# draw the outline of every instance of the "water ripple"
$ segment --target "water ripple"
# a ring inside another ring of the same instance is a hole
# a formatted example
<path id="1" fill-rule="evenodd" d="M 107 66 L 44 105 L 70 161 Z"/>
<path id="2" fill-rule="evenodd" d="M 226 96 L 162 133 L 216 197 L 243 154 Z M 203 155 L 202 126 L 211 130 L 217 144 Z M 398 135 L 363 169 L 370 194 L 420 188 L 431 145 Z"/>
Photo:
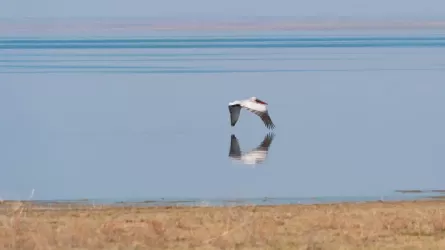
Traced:
<path id="1" fill-rule="evenodd" d="M 150 49 L 170 49 L 193 48 L 317 48 L 368 47 L 441 47 L 445 46 L 445 37 L 305 37 L 289 37 L 285 38 L 269 37 L 257 37 L 255 38 L 209 38 L 199 39 L 193 38 L 145 39 L 61 39 L 57 40 L 53 39 L 4 39 L 0 40 L 0 49 Z"/>

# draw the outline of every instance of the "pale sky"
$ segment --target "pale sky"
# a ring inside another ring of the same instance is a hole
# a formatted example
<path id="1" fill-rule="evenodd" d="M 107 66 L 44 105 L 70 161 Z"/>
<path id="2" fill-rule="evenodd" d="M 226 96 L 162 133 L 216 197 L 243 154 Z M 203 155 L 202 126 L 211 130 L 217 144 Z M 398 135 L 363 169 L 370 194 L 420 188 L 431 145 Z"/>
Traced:
<path id="1" fill-rule="evenodd" d="M 115 0 L 98 0 L 94 1 L 82 0 L 77 1 L 59 0 L 43 0 L 39 1 L 25 0 L 19 0 L 11 1 L 3 0 L 0 9 L 0 18 L 13 18 L 18 19 L 23 18 L 86 17 L 163 17 L 168 16 L 172 17 L 185 16 L 192 17 L 201 16 L 218 17 L 267 16 L 316 17 L 335 17 L 339 16 L 354 17 L 392 18 L 405 17 L 445 17 L 445 2 L 441 0 L 427 0 L 423 1 L 409 0 L 397 0 L 387 1 L 383 0 L 367 1 L 343 0 L 334 1 L 324 0 L 305 1 L 289 0 L 268 1 L 264 0 L 250 0 L 238 1 L 234 0 L 220 1 L 197 0 L 183 1 L 156 1 L 134 0 L 125 1 Z"/>

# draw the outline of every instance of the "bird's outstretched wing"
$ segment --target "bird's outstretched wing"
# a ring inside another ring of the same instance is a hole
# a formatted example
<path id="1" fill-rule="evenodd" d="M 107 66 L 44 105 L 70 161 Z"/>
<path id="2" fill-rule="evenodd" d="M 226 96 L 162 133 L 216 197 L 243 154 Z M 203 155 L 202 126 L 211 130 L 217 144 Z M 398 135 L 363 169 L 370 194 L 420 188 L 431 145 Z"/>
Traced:
<path id="1" fill-rule="evenodd" d="M 259 116 L 267 128 L 272 129 L 276 128 L 275 127 L 275 126 L 268 113 L 268 111 L 266 111 L 260 114 L 259 115 Z"/>
<path id="2" fill-rule="evenodd" d="M 241 152 L 238 140 L 235 135 L 232 134 L 231 137 L 231 141 L 229 153 L 229 157 L 236 158 L 240 158 L 241 156 Z"/>
<path id="3" fill-rule="evenodd" d="M 239 118 L 240 114 L 241 106 L 239 105 L 229 105 L 230 119 L 232 128 L 236 124 Z"/>
<path id="4" fill-rule="evenodd" d="M 275 127 L 275 126 L 269 115 L 267 110 L 264 112 L 257 111 L 250 108 L 246 107 L 247 110 L 255 114 L 260 117 L 260 118 L 263 122 L 265 126 L 269 129 L 274 129 Z"/>

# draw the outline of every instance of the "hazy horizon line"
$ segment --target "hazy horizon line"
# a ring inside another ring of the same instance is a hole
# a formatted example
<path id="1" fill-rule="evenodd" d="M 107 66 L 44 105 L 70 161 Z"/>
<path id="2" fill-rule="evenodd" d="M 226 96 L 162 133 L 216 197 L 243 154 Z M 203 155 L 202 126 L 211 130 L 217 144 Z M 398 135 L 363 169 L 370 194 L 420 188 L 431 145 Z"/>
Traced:
<path id="1" fill-rule="evenodd" d="M 144 19 L 133 18 L 129 19 L 115 18 L 99 19 L 72 18 L 38 19 L 40 22 L 35 19 L 19 20 L 0 19 L 0 32 L 16 34 L 16 33 L 63 32 L 91 32 L 110 31 L 114 32 L 143 31 L 235 31 L 250 30 L 263 31 L 268 30 L 275 31 L 279 30 L 312 31 L 335 30 L 380 30 L 403 29 L 440 29 L 445 28 L 445 18 L 442 20 L 424 20 L 396 19 L 392 20 L 382 19 L 371 20 L 350 18 L 336 19 L 317 18 L 309 19 L 300 19 L 296 18 L 292 20 L 287 17 L 251 18 L 246 17 L 245 19 L 233 19 L 208 21 L 192 20 L 160 18 Z"/>

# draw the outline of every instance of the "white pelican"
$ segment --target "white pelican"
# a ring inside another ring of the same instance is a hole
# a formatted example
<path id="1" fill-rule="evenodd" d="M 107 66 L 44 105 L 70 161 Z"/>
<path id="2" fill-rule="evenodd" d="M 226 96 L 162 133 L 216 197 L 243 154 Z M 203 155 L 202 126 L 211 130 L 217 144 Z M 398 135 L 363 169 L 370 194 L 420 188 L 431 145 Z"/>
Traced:
<path id="1" fill-rule="evenodd" d="M 246 100 L 236 101 L 229 103 L 230 118 L 232 128 L 236 124 L 239 118 L 241 108 L 244 108 L 259 116 L 267 128 L 272 129 L 276 128 L 270 117 L 268 113 L 267 103 L 255 97 L 252 97 Z"/>
<path id="2" fill-rule="evenodd" d="M 229 153 L 229 157 L 235 160 L 240 161 L 244 164 L 250 165 L 254 165 L 263 163 L 267 157 L 269 148 L 274 138 L 275 134 L 273 133 L 268 133 L 264 138 L 261 144 L 256 148 L 246 153 L 241 153 L 239 143 L 235 135 L 231 134 L 231 143 Z"/>

